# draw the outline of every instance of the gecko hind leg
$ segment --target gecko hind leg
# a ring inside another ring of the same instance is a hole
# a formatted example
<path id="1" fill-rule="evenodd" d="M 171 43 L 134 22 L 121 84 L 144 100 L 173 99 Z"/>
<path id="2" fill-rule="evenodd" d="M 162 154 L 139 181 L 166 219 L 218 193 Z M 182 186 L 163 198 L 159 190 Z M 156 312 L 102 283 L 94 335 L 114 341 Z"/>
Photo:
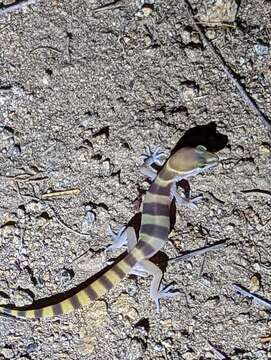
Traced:
<path id="1" fill-rule="evenodd" d="M 143 260 L 138 263 L 138 268 L 144 271 L 148 275 L 152 275 L 153 277 L 151 282 L 150 291 L 150 295 L 152 299 L 155 302 L 158 313 L 160 310 L 160 302 L 159 300 L 163 298 L 171 298 L 179 294 L 178 290 L 174 290 L 172 285 L 167 286 L 163 288 L 162 289 L 161 283 L 161 279 L 162 281 L 163 274 L 160 268 L 149 260 Z"/>
<path id="2" fill-rule="evenodd" d="M 161 269 L 149 260 L 142 260 L 135 265 L 129 273 L 137 276 L 146 277 L 152 274 L 153 278 L 151 282 L 150 293 L 151 298 L 155 301 L 156 306 L 158 313 L 160 310 L 160 305 L 159 300 L 163 298 L 170 298 L 175 296 L 179 293 L 176 291 L 171 291 L 173 290 L 171 285 L 165 287 L 161 290 L 161 282 L 163 275 Z M 125 245 L 127 245 L 128 254 L 136 245 L 138 240 L 134 228 L 130 226 L 126 228 L 123 225 L 118 232 L 113 232 L 110 226 L 109 229 L 110 234 L 113 239 L 113 244 L 109 246 L 106 250 L 110 250 L 117 249 Z"/>
<path id="3" fill-rule="evenodd" d="M 127 245 L 127 250 L 129 254 L 136 245 L 137 243 L 137 238 L 136 233 L 133 227 L 130 226 L 126 228 L 123 225 L 118 232 L 113 232 L 111 226 L 109 226 L 109 234 L 113 240 L 113 242 L 106 250 L 106 251 L 113 250 L 120 248 L 123 246 Z M 130 274 L 138 276 L 144 277 L 148 276 L 148 274 L 145 270 L 140 267 L 140 263 L 138 263 L 131 269 Z M 107 265 L 111 265 L 111 264 L 110 260 L 107 264 Z"/>
<path id="4" fill-rule="evenodd" d="M 128 253 L 134 248 L 137 243 L 137 238 L 136 233 L 133 227 L 130 226 L 126 227 L 125 225 L 123 226 L 116 232 L 113 231 L 110 225 L 108 227 L 108 232 L 113 241 L 113 243 L 106 248 L 106 252 L 109 251 L 118 249 L 124 246 L 127 246 Z"/>
<path id="5" fill-rule="evenodd" d="M 105 250 L 105 252 L 115 250 L 127 245 L 127 237 L 126 228 L 127 227 L 123 226 L 116 232 L 113 231 L 111 226 L 109 224 L 108 226 L 108 233 L 112 240 L 113 240 L 112 244 L 108 246 Z"/>

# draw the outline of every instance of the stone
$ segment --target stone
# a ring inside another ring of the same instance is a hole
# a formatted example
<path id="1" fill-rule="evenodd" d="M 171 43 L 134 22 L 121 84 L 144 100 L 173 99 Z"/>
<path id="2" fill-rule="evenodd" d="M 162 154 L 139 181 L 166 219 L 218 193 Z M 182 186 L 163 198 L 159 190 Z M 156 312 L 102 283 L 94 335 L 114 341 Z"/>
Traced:
<path id="1" fill-rule="evenodd" d="M 269 52 L 269 46 L 266 44 L 260 41 L 258 41 L 257 44 L 254 45 L 254 49 L 257 55 L 260 56 L 267 56 Z"/>
<path id="2" fill-rule="evenodd" d="M 14 357 L 14 353 L 13 349 L 9 348 L 10 347 L 6 347 L 2 349 L 0 354 L 4 356 L 5 359 L 10 359 Z"/>
<path id="3" fill-rule="evenodd" d="M 259 290 L 260 290 L 261 286 L 261 275 L 259 273 L 255 273 L 250 279 L 250 291 L 255 292 Z"/>
<path id="4" fill-rule="evenodd" d="M 136 304 L 133 298 L 126 294 L 121 294 L 118 298 L 112 305 L 112 310 L 115 312 L 119 313 L 123 316 L 127 318 L 131 322 L 135 321 L 138 317 L 138 312 L 136 309 Z"/>
<path id="5" fill-rule="evenodd" d="M 206 12 L 200 16 L 200 21 L 207 23 L 208 23 L 208 26 L 216 26 L 222 24 L 228 23 L 232 23 L 235 21 L 237 13 L 238 8 L 238 4 L 236 0 L 214 0 L 209 3 L 210 5 L 203 8 L 206 8 Z"/>

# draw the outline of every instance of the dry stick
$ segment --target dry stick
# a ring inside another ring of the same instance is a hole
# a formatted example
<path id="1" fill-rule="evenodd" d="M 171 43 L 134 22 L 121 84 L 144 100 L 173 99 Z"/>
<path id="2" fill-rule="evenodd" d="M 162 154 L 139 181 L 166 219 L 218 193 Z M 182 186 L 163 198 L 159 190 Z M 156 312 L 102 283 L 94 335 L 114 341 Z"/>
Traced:
<path id="1" fill-rule="evenodd" d="M 216 357 L 217 360 L 225 360 L 230 359 L 218 349 L 208 340 L 208 342 L 210 346 L 211 347 L 213 352 Z"/>
<path id="2" fill-rule="evenodd" d="M 90 237 L 92 235 L 90 234 L 84 233 L 78 232 L 80 231 L 75 230 L 62 221 L 58 216 L 56 212 L 52 206 L 48 205 L 47 205 L 52 211 L 54 215 L 57 222 L 65 228 L 70 231 L 74 233 L 75 234 L 86 237 Z"/>
<path id="3" fill-rule="evenodd" d="M 78 188 L 74 188 L 76 189 L 71 189 L 67 190 L 57 191 L 43 194 L 42 196 L 41 194 L 41 199 L 46 199 L 56 197 L 70 196 L 77 195 L 81 194 L 80 193 L 80 189 Z"/>
<path id="4" fill-rule="evenodd" d="M 251 189 L 249 190 L 241 190 L 241 192 L 245 194 L 258 193 L 262 195 L 271 196 L 271 191 L 260 189 Z"/>
<path id="5" fill-rule="evenodd" d="M 122 2 L 124 2 L 121 0 L 115 0 L 109 3 L 98 7 L 93 9 L 94 12 L 100 12 L 108 10 L 115 9 L 125 6 Z"/>
<path id="6" fill-rule="evenodd" d="M 248 94 L 243 86 L 240 82 L 236 77 L 234 73 L 231 69 L 226 63 L 222 56 L 215 47 L 210 41 L 205 34 L 202 28 L 198 23 L 194 17 L 193 13 L 193 9 L 189 1 L 190 0 L 184 0 L 187 8 L 188 13 L 191 18 L 196 29 L 200 34 L 203 39 L 209 47 L 213 54 L 216 58 L 220 62 L 224 72 L 228 77 L 231 82 L 235 85 L 246 104 L 253 110 L 255 114 L 259 116 L 263 124 L 271 131 L 271 120 L 267 116 L 267 115 L 262 112 L 255 101 Z"/>
<path id="7" fill-rule="evenodd" d="M 271 342 L 271 336 L 263 336 L 265 337 L 261 337 L 260 339 L 262 343 L 264 343 Z"/>
<path id="8" fill-rule="evenodd" d="M 7 14 L 7 13 L 22 9 L 24 7 L 33 4 L 40 0 L 23 0 L 14 4 L 6 6 L 4 6 L 1 8 L 0 9 L 0 16 Z"/>
<path id="9" fill-rule="evenodd" d="M 188 253 L 176 256 L 175 258 L 171 258 L 170 257 L 169 262 L 178 261 L 187 261 L 191 259 L 192 257 L 202 255 L 207 253 L 208 252 L 213 251 L 220 250 L 224 248 L 226 243 L 224 240 L 223 242 L 219 242 L 214 244 L 208 245 L 202 248 L 195 250 L 193 250 Z"/>
<path id="10" fill-rule="evenodd" d="M 251 298 L 255 304 L 262 306 L 268 309 L 269 310 L 271 310 L 271 301 L 266 299 L 259 295 L 251 292 L 246 289 L 243 287 L 237 284 L 233 284 L 232 287 L 233 285 L 234 290 L 240 294 L 241 295 L 245 297 Z"/>
<path id="11" fill-rule="evenodd" d="M 36 177 L 38 178 L 32 177 L 30 175 L 26 174 L 24 175 L 28 175 L 26 177 L 22 177 L 23 175 L 24 174 L 12 176 L 5 175 L 1 175 L 0 173 L 0 179 L 8 180 L 12 181 L 21 182 L 36 182 L 46 180 L 49 178 L 47 176 L 41 177 Z M 33 176 L 35 176 L 34 174 Z"/>

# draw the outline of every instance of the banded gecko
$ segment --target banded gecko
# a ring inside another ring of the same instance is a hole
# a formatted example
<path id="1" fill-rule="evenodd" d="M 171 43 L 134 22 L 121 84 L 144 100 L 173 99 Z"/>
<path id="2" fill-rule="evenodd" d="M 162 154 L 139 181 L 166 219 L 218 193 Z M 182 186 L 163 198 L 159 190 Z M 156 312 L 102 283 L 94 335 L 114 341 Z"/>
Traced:
<path id="1" fill-rule="evenodd" d="M 115 236 L 115 241 L 110 248 L 117 248 L 122 246 L 127 240 L 128 251 L 127 255 L 108 270 L 92 283 L 72 296 L 56 304 L 35 309 L 34 307 L 25 310 L 20 308 L 16 308 L 12 309 L 7 306 L 0 306 L 0 313 L 20 318 L 44 318 L 63 314 L 67 314 L 77 309 L 87 305 L 99 298 L 121 281 L 127 274 L 132 273 L 139 275 L 153 275 L 150 288 L 150 296 L 155 302 L 159 311 L 159 299 L 175 296 L 176 292 L 173 292 L 171 286 L 162 288 L 161 283 L 163 274 L 159 267 L 149 260 L 155 254 L 164 246 L 167 240 L 170 227 L 170 208 L 173 197 L 177 203 L 188 203 L 194 207 L 199 198 L 185 198 L 178 194 L 176 188 L 176 183 L 182 179 L 186 179 L 190 177 L 214 167 L 218 162 L 218 157 L 200 145 L 195 148 L 182 148 L 173 154 L 165 163 L 157 175 L 155 171 L 151 165 L 159 163 L 162 153 L 157 150 L 146 154 L 143 169 L 143 173 L 153 181 L 143 200 L 143 207 L 141 225 L 138 240 L 133 228 L 129 227 L 123 232 L 119 233 L 119 236 Z"/>

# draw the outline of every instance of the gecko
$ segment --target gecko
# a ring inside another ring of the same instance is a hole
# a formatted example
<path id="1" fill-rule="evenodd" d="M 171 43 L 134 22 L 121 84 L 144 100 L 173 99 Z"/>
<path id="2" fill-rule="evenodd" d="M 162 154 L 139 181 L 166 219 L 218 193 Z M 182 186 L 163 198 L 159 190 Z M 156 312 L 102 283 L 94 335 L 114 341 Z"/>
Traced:
<path id="1" fill-rule="evenodd" d="M 181 180 L 189 178 L 212 168 L 218 164 L 218 155 L 208 151 L 204 146 L 200 145 L 194 148 L 185 147 L 178 150 L 167 159 L 159 172 L 155 171 L 152 165 L 159 162 L 163 154 L 157 148 L 154 152 L 150 151 L 146 154 L 142 172 L 152 181 L 149 189 L 145 194 L 142 205 L 142 217 L 138 238 L 133 227 L 128 227 L 115 237 L 114 243 L 109 248 L 120 248 L 126 240 L 128 249 L 126 256 L 106 271 L 96 280 L 72 296 L 56 304 L 35 308 L 33 304 L 29 309 L 19 308 L 11 308 L 6 305 L 0 307 L 0 313 L 19 318 L 45 318 L 69 313 L 89 304 L 104 295 L 129 274 L 147 276 L 151 275 L 150 296 L 155 303 L 158 311 L 160 299 L 172 297 L 176 295 L 171 286 L 162 287 L 162 281 L 163 273 L 158 266 L 151 262 L 150 258 L 163 248 L 166 243 L 170 229 L 170 207 L 174 198 L 177 204 L 186 203 L 195 208 L 198 198 L 184 197 L 177 193 L 176 183 Z"/>

